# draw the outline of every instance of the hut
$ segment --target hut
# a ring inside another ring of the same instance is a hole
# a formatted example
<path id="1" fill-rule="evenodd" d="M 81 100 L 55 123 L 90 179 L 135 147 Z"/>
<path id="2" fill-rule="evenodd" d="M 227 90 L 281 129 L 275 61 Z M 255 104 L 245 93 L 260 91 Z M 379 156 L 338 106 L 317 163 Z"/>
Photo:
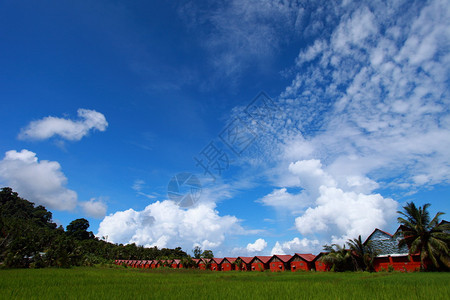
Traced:
<path id="1" fill-rule="evenodd" d="M 178 259 L 174 259 L 171 264 L 171 268 L 175 269 L 182 268 L 181 262 L 182 261 Z"/>
<path id="2" fill-rule="evenodd" d="M 210 259 L 202 258 L 200 259 L 199 259 L 197 264 L 198 268 L 202 270 L 206 270 L 209 269 L 210 261 Z"/>
<path id="3" fill-rule="evenodd" d="M 277 271 L 281 271 L 290 270 L 290 264 L 289 262 L 292 257 L 291 255 L 273 255 L 269 261 L 270 266 L 270 270 L 274 272 Z"/>
<path id="4" fill-rule="evenodd" d="M 251 270 L 254 271 L 262 271 L 266 270 L 270 268 L 269 264 L 269 260 L 273 257 L 269 256 L 256 256 L 252 259 L 251 264 Z"/>
<path id="5" fill-rule="evenodd" d="M 329 254 L 326 252 L 321 252 L 315 257 L 313 261 L 314 263 L 314 267 L 316 271 L 328 271 L 331 269 L 331 265 L 321 261 L 321 257 L 324 255 Z"/>
<path id="6" fill-rule="evenodd" d="M 234 264 L 236 260 L 236 258 L 230 257 L 225 257 L 221 262 L 220 267 L 222 271 L 228 271 L 235 270 L 235 266 Z"/>
<path id="7" fill-rule="evenodd" d="M 291 271 L 295 271 L 302 270 L 308 271 L 314 268 L 314 263 L 313 261 L 315 257 L 315 255 L 311 254 L 305 254 L 295 253 L 292 257 L 290 261 L 290 263 Z"/>
<path id="8" fill-rule="evenodd" d="M 236 259 L 237 261 L 240 260 L 240 266 L 237 266 L 237 269 L 244 271 L 250 271 L 251 269 L 251 261 L 252 261 L 254 257 L 241 257 L 241 256 Z"/>
<path id="9" fill-rule="evenodd" d="M 223 258 L 212 258 L 210 261 L 210 269 L 214 271 L 220 271 L 221 269 L 221 263 L 223 260 Z"/>

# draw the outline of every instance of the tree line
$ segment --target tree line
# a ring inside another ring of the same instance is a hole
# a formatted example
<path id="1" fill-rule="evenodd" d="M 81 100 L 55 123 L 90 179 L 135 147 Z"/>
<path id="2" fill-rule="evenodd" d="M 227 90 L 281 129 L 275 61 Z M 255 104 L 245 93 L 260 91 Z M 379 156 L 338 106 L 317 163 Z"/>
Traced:
<path id="1" fill-rule="evenodd" d="M 0 264 L 4 267 L 33 267 L 37 268 L 50 266 L 63 267 L 86 265 L 92 265 L 102 263 L 111 263 L 116 258 L 149 260 L 158 259 L 181 259 L 189 257 L 180 247 L 173 249 L 152 247 L 148 248 L 134 244 L 114 244 L 98 238 L 89 230 L 89 221 L 83 218 L 72 221 L 65 229 L 52 221 L 52 213 L 41 205 L 36 206 L 31 202 L 22 198 L 9 187 L 3 187 L 0 192 Z"/>

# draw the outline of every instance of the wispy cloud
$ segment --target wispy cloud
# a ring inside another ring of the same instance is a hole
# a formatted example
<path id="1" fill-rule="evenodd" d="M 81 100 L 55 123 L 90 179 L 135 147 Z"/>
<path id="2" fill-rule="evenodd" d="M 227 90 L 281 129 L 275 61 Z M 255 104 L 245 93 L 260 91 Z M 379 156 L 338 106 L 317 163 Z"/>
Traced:
<path id="1" fill-rule="evenodd" d="M 179 8 L 179 13 L 189 26 L 204 38 L 203 44 L 209 53 L 209 62 L 221 75 L 229 78 L 239 76 L 241 72 L 251 65 L 255 65 L 261 68 L 265 68 L 280 46 L 289 42 L 291 36 L 296 34 L 295 25 L 302 22 L 297 19 L 302 17 L 303 10 L 300 5 L 292 1 L 285 2 L 265 0 L 266 1 L 247 0 L 245 1 L 231 1 L 219 3 L 211 1 L 201 4 L 194 2 L 188 2 Z"/>

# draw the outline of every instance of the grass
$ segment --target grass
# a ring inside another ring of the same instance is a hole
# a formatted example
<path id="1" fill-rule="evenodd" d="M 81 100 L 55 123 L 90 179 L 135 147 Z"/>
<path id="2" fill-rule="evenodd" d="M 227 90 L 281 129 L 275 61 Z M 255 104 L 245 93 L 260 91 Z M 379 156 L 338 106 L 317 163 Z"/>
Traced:
<path id="1" fill-rule="evenodd" d="M 7 299 L 174 299 L 324 299 L 450 299 L 450 273 L 354 273 L 284 272 L 280 273 L 262 272 L 218 272 L 191 270 L 146 270 L 118 268 L 105 268 L 99 267 L 81 268 L 67 269 L 30 269 L 0 270 L 0 298 Z"/>

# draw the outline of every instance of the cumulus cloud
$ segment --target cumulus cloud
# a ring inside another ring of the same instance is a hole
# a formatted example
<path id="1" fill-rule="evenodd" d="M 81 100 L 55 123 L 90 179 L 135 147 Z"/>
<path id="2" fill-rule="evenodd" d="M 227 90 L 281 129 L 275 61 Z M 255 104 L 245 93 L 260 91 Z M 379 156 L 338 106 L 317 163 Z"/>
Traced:
<path id="1" fill-rule="evenodd" d="M 264 250 L 267 246 L 267 242 L 264 239 L 260 238 L 253 243 L 249 243 L 246 248 L 248 252 L 260 252 Z"/>
<path id="2" fill-rule="evenodd" d="M 172 201 L 167 200 L 162 202 L 158 201 L 149 205 L 142 211 L 136 211 L 132 209 L 124 211 L 120 211 L 105 217 L 99 226 L 99 230 L 97 236 L 107 236 L 111 242 L 118 243 L 134 243 L 147 246 L 168 247 L 176 247 L 180 246 L 186 249 L 191 249 L 198 244 L 204 249 L 214 249 L 220 246 L 224 242 L 227 235 L 242 233 L 244 231 L 239 224 L 239 220 L 233 216 L 220 216 L 213 203 L 201 203 L 190 209 L 184 210 L 177 205 Z"/>
<path id="3" fill-rule="evenodd" d="M 39 120 L 33 121 L 26 127 L 22 129 L 19 135 L 19 139 L 42 140 L 48 139 L 54 136 L 58 136 L 64 139 L 74 141 L 80 140 L 89 133 L 90 130 L 95 129 L 101 131 L 105 131 L 108 125 L 108 124 L 104 115 L 94 110 L 84 109 L 79 108 L 77 112 L 79 120 L 73 120 L 49 116 Z"/>
<path id="4" fill-rule="evenodd" d="M 98 219 L 102 218 L 106 215 L 107 207 L 107 206 L 103 201 L 93 198 L 88 201 L 82 202 L 79 203 L 79 205 L 87 216 L 93 217 Z"/>
<path id="5" fill-rule="evenodd" d="M 310 239 L 312 240 L 306 238 L 300 239 L 296 237 L 290 241 L 288 241 L 281 243 L 277 241 L 271 251 L 271 255 L 277 254 L 281 255 L 285 254 L 302 253 L 315 253 L 320 251 L 320 244 L 319 240 L 315 239 Z"/>
<path id="6" fill-rule="evenodd" d="M 341 188 L 333 177 L 324 170 L 320 161 L 315 159 L 299 161 L 290 164 L 289 171 L 299 178 L 300 185 L 304 190 L 301 196 L 312 201 L 309 208 L 300 216 L 295 219 L 295 225 L 297 230 L 304 235 L 311 235 L 316 234 L 330 236 L 334 242 L 342 241 L 360 235 L 366 236 L 376 227 L 385 228 L 395 217 L 398 203 L 390 198 L 385 198 L 379 194 L 365 194 L 361 192 L 357 192 L 361 186 L 371 182 L 369 179 L 359 178 L 349 178 L 350 183 Z M 283 249 L 288 249 L 287 244 L 283 244 Z M 284 202 L 278 205 L 285 206 Z"/>
<path id="7" fill-rule="evenodd" d="M 67 179 L 61 170 L 61 166 L 58 162 L 45 160 L 39 161 L 35 153 L 25 149 L 18 152 L 14 150 L 7 151 L 4 158 L 0 162 L 0 176 L 5 182 L 9 186 L 19 193 L 23 197 L 31 201 L 45 206 L 51 209 L 64 210 L 73 210 L 77 204 L 77 193 L 71 190 L 66 187 Z"/>

